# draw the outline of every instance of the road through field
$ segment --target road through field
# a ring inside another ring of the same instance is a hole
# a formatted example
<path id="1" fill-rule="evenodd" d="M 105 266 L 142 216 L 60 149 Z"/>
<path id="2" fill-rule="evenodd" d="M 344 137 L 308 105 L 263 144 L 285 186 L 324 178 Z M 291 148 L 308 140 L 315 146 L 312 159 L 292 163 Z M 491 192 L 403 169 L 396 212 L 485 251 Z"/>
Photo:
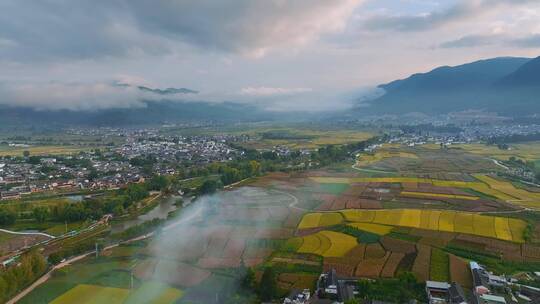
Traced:
<path id="1" fill-rule="evenodd" d="M 16 303 L 31 292 L 36 288 L 47 281 L 51 278 L 53 272 L 66 266 L 83 259 L 93 254 L 95 254 L 95 250 L 94 250 L 71 258 L 52 267 L 52 269 L 50 270 L 28 287 L 22 291 L 5 304 L 14 304 Z M 103 251 L 111 249 L 117 247 L 122 244 L 126 244 L 137 241 L 145 239 L 151 237 L 154 233 L 153 232 L 140 236 L 124 241 L 112 244 L 103 248 Z M 192 216 L 178 222 L 183 223 L 192 219 L 200 213 L 198 212 Z M 170 225 L 165 227 L 167 230 L 178 224 L 178 223 L 174 223 Z"/>
<path id="2" fill-rule="evenodd" d="M 0 232 L 4 232 L 9 234 L 22 235 L 38 235 L 47 237 L 53 239 L 57 237 L 44 233 L 40 232 L 20 232 L 12 231 L 4 229 L 0 229 Z"/>

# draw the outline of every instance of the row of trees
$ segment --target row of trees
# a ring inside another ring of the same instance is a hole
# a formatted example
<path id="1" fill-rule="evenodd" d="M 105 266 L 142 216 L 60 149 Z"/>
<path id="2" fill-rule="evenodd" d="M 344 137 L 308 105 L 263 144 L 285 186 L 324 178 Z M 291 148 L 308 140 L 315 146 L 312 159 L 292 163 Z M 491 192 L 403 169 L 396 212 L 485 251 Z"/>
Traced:
<path id="1" fill-rule="evenodd" d="M 17 293 L 17 292 L 31 283 L 44 273 L 47 267 L 47 263 L 42 255 L 35 251 L 32 251 L 22 256 L 21 256 L 18 265 L 9 267 L 4 271 L 0 272 L 0 302 L 5 302 Z"/>

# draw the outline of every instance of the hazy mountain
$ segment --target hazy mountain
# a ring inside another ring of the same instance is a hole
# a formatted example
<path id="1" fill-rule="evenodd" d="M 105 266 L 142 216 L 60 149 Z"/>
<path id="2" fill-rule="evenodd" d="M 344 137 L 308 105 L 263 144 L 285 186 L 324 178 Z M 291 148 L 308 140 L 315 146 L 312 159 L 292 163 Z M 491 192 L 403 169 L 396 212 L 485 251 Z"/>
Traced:
<path id="1" fill-rule="evenodd" d="M 501 81 L 497 84 L 504 86 L 524 87 L 525 86 L 540 86 L 540 57 L 538 57 L 529 61 L 518 68 L 517 70 L 501 79 Z"/>
<path id="2" fill-rule="evenodd" d="M 193 90 L 185 88 L 174 88 L 158 89 L 154 89 L 143 86 L 138 86 L 139 90 L 153 93 L 161 95 L 185 94 L 198 94 L 198 91 Z"/>
<path id="3" fill-rule="evenodd" d="M 234 103 L 181 102 L 177 101 L 145 101 L 146 107 L 89 111 L 53 110 L 36 110 L 32 108 L 0 106 L 0 127 L 13 126 L 65 126 L 69 125 L 90 126 L 120 126 L 143 125 L 155 125 L 165 123 L 171 123 L 197 121 L 216 121 L 220 122 L 269 120 L 273 119 L 273 115 L 265 112 L 253 106 Z"/>
<path id="4" fill-rule="evenodd" d="M 483 109 L 509 115 L 540 112 L 540 59 L 506 57 L 478 61 L 453 67 L 446 66 L 437 68 L 427 73 L 415 74 L 405 79 L 395 81 L 378 86 L 385 90 L 385 94 L 370 102 L 370 107 L 358 109 L 360 111 L 371 113 L 405 113 L 409 112 L 442 113 L 472 109 Z"/>

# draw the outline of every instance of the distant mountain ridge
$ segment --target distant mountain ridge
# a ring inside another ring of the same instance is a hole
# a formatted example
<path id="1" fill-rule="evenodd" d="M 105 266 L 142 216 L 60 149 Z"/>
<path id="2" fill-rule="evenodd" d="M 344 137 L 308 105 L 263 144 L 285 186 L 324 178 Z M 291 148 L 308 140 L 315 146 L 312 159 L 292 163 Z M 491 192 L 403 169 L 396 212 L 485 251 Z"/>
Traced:
<path id="1" fill-rule="evenodd" d="M 498 112 L 503 114 L 520 115 L 527 113 L 540 113 L 540 57 L 536 59 L 512 57 L 492 58 L 452 67 L 446 66 L 437 68 L 427 73 L 414 74 L 407 78 L 380 85 L 386 93 L 371 101 L 369 107 L 357 109 L 367 113 L 405 113 L 410 112 L 443 113 L 473 109 L 481 109 Z"/>
<path id="2" fill-rule="evenodd" d="M 531 60 L 519 67 L 516 71 L 504 77 L 499 83 L 500 85 L 515 86 L 540 86 L 540 57 L 538 57 L 532 60 Z"/>
<path id="3" fill-rule="evenodd" d="M 230 102 L 220 103 L 196 102 L 170 101 L 165 100 L 161 101 L 144 101 L 145 107 L 119 108 L 90 111 L 52 110 L 38 110 L 27 107 L 0 106 L 0 127 L 32 126 L 36 127 L 45 126 L 131 126 L 154 125 L 170 123 L 206 121 L 225 122 L 271 120 L 273 116 L 259 109 L 254 106 Z"/>
<path id="4" fill-rule="evenodd" d="M 158 89 L 154 89 L 144 86 L 138 86 L 137 88 L 142 91 L 150 92 L 153 93 L 161 95 L 185 94 L 198 94 L 199 92 L 197 91 L 185 88 L 174 88 Z"/>

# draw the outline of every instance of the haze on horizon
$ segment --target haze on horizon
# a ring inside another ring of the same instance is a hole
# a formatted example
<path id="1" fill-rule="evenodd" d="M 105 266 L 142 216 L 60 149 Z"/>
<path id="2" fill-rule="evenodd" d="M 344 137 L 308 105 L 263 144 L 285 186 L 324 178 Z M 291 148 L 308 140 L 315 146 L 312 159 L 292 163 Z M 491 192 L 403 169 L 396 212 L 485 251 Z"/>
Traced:
<path id="1" fill-rule="evenodd" d="M 28 1 L 7 0 L 0 2 L 0 92 L 0 104 L 47 109 L 63 109 L 82 110 L 138 106 L 142 98 L 154 98 L 150 94 L 117 84 L 143 85 L 155 88 L 182 87 L 197 90 L 200 94 L 177 98 L 218 102 L 231 101 L 260 104 L 267 109 L 281 111 L 306 109 L 312 111 L 347 108 L 361 93 L 379 84 L 444 65 L 455 65 L 481 59 L 502 56 L 536 57 L 540 52 L 540 1 L 530 0 L 333 0 L 225 0 L 221 1 L 203 0 L 154 1 L 130 0 L 90 1 L 68 0 Z"/>

